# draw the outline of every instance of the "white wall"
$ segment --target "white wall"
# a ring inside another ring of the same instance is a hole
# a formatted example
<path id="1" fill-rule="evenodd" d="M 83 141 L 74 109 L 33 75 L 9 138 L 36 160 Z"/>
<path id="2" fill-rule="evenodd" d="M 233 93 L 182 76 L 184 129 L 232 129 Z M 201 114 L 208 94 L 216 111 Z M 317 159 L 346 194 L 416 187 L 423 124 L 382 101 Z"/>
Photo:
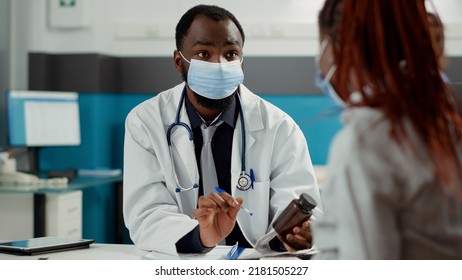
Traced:
<path id="1" fill-rule="evenodd" d="M 222 0 L 214 1 L 169 0 L 76 0 L 84 5 L 83 13 L 87 19 L 88 25 L 84 27 L 70 28 L 60 28 L 50 24 L 50 19 L 56 15 L 51 10 L 50 3 L 60 2 L 56 0 L 19 0 L 18 3 L 26 3 L 33 11 L 33 15 L 25 15 L 24 5 L 17 11 L 22 19 L 28 18 L 30 23 L 24 23 L 34 32 L 29 32 L 30 40 L 29 49 L 35 51 L 66 52 L 97 52 L 109 54 L 144 56 L 145 55 L 170 56 L 174 47 L 174 39 L 175 25 L 183 13 L 192 6 L 199 3 L 216 4 L 227 8 L 240 20 L 249 39 L 246 44 L 245 52 L 249 55 L 307 55 L 316 51 L 316 45 L 317 29 L 315 23 L 316 15 L 322 3 L 321 0 L 304 1 L 300 0 L 271 0 L 249 1 L 245 0 L 231 1 Z"/>
<path id="2" fill-rule="evenodd" d="M 60 53 L 89 52 L 127 56 L 171 56 L 174 48 L 174 28 L 181 15 L 189 8 L 199 3 L 214 4 L 227 8 L 239 19 L 246 33 L 247 39 L 245 47 L 245 54 L 251 56 L 314 56 L 318 50 L 317 37 L 316 16 L 324 0 L 224 0 L 208 1 L 186 0 L 76 0 L 79 7 L 67 9 L 54 9 L 60 0 L 10 0 L 12 17 L 12 69 L 11 84 L 17 88 L 27 88 L 27 52 L 31 51 Z M 447 55 L 462 56 L 462 0 L 434 0 L 438 11 L 446 25 L 447 33 Z M 72 9 L 74 13 L 67 14 Z"/>

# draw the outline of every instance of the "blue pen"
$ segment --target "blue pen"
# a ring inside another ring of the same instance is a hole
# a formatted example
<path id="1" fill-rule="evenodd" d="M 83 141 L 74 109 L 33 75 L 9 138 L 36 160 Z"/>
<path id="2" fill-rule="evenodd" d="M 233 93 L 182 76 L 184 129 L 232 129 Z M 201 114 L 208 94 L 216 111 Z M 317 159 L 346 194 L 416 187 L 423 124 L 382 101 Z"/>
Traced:
<path id="1" fill-rule="evenodd" d="M 251 181 L 251 186 L 252 190 L 254 189 L 254 185 L 255 177 L 253 169 L 251 168 L 250 170 L 250 174 L 249 174 Z"/>
<path id="2" fill-rule="evenodd" d="M 240 208 L 246 212 L 251 216 L 253 216 L 253 213 L 245 207 L 240 204 L 235 200 L 236 203 L 238 204 Z M 216 185 L 215 190 L 219 193 L 224 193 L 225 191 L 217 186 Z"/>

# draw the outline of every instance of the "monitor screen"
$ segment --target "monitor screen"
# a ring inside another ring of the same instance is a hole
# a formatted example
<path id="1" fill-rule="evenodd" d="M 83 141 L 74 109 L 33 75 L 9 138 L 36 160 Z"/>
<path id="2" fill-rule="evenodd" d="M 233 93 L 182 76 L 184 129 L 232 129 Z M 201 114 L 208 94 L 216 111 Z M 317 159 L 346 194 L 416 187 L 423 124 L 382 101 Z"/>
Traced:
<path id="1" fill-rule="evenodd" d="M 1 101 L 0 104 L 0 152 L 4 151 L 8 149 L 7 142 L 7 138 L 8 132 L 7 134 L 6 107 L 6 99 L 4 95 L 0 94 Z"/>
<path id="2" fill-rule="evenodd" d="M 9 141 L 9 145 L 13 147 L 21 146 L 26 147 L 57 146 L 75 146 L 80 145 L 81 141 L 80 132 L 80 121 L 79 112 L 78 93 L 74 92 L 40 91 L 20 90 L 12 90 L 7 93 L 7 112 Z"/>

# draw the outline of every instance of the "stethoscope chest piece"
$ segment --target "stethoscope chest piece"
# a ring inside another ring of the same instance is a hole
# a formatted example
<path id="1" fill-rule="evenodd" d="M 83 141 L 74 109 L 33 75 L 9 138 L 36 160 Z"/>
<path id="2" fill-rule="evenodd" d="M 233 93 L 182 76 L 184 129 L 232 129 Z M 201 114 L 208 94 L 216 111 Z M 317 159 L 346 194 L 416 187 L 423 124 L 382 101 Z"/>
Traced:
<path id="1" fill-rule="evenodd" d="M 237 184 L 237 188 L 240 190 L 244 191 L 248 190 L 251 186 L 252 185 L 252 181 L 250 177 L 250 176 L 243 172 L 243 173 L 240 174 Z"/>

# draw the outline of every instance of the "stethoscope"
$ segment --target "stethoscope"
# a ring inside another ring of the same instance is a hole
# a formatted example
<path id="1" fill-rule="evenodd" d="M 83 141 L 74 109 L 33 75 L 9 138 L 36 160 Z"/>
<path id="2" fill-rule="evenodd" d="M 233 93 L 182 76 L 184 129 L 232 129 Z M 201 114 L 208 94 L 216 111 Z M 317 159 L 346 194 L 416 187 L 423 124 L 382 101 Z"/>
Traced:
<path id="1" fill-rule="evenodd" d="M 180 116 L 181 110 L 185 97 L 186 88 L 184 88 L 181 95 L 176 114 L 175 122 L 170 125 L 167 130 L 167 140 L 169 147 L 172 164 L 173 172 L 175 176 L 177 187 L 176 192 L 186 191 L 198 188 L 199 187 L 198 183 L 199 179 L 198 176 L 191 181 L 196 182 L 192 186 L 188 188 L 181 186 L 178 179 L 175 168 L 171 146 L 171 137 L 172 129 L 178 126 L 185 128 L 189 136 L 189 139 L 193 144 L 194 138 L 193 132 L 189 125 L 185 123 L 180 121 Z M 245 172 L 246 168 L 245 163 L 246 139 L 245 130 L 245 124 L 243 111 L 241 105 L 240 111 L 240 115 L 242 135 L 241 165 L 241 172 L 236 186 L 239 190 L 246 191 L 252 187 L 255 180 L 253 170 L 250 170 L 250 175 Z M 240 96 L 238 92 L 238 97 L 240 101 Z"/>

